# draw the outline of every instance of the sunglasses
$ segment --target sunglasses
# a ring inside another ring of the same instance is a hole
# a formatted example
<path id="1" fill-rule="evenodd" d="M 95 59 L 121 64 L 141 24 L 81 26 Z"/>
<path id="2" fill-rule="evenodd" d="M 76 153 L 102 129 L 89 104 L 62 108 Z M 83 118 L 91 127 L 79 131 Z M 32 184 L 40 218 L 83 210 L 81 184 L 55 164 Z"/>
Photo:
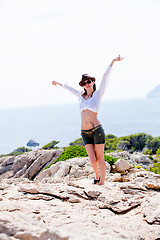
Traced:
<path id="1" fill-rule="evenodd" d="M 88 80 L 84 82 L 83 81 L 82 86 L 85 86 L 87 84 L 91 84 L 92 81 L 90 80 Z"/>

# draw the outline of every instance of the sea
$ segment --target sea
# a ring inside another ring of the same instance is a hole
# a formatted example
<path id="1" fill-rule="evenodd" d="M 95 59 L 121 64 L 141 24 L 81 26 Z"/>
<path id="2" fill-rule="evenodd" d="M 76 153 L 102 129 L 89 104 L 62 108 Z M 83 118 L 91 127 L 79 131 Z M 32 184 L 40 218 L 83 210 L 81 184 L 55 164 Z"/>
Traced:
<path id="1" fill-rule="evenodd" d="M 57 146 L 62 147 L 70 145 L 69 143 L 80 137 L 80 126 L 81 126 L 78 102 L 74 102 L 74 103 L 51 105 L 20 108 L 0 109 L 0 154 L 7 154 L 19 147 L 27 147 L 28 140 L 33 139 L 40 144 L 39 148 L 54 140 L 60 141 Z M 160 99 L 142 98 L 136 98 L 134 99 L 108 100 L 102 100 L 100 110 L 98 117 L 103 126 L 106 134 L 113 134 L 118 137 L 132 134 L 141 133 L 143 132 L 152 135 L 153 137 L 160 136 Z"/>

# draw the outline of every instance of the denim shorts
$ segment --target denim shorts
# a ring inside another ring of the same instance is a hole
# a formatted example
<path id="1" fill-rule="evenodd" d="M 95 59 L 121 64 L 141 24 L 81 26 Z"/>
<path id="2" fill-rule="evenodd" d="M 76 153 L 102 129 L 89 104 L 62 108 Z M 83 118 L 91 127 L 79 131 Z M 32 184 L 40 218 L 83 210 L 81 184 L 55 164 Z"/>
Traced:
<path id="1" fill-rule="evenodd" d="M 98 125 L 98 126 L 88 130 L 81 130 L 81 134 L 84 144 L 84 145 L 89 144 L 103 144 L 105 143 L 105 139 L 106 137 L 104 132 L 104 128 L 103 130 L 102 125 Z"/>

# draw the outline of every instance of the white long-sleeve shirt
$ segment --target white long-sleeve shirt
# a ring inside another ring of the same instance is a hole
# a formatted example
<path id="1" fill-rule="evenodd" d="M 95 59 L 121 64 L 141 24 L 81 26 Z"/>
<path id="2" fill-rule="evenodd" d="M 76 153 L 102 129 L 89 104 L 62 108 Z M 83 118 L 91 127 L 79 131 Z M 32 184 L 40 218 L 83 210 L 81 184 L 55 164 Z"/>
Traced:
<path id="1" fill-rule="evenodd" d="M 101 82 L 99 89 L 94 92 L 91 98 L 85 100 L 82 95 L 82 91 L 79 91 L 71 87 L 66 84 L 61 85 L 63 86 L 63 87 L 71 92 L 79 98 L 79 102 L 80 112 L 87 109 L 93 112 L 98 113 L 100 105 L 101 99 L 108 85 L 109 81 L 109 77 L 111 70 L 111 68 L 113 67 L 109 66 L 104 74 L 102 79 Z"/>

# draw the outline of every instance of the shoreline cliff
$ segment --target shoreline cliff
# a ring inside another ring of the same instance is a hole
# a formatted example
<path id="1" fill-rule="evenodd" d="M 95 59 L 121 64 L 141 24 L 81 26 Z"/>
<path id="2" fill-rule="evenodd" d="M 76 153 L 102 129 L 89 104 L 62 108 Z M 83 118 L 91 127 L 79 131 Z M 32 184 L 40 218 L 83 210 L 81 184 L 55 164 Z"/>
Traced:
<path id="1" fill-rule="evenodd" d="M 147 98 L 160 98 L 160 85 L 158 85 L 147 94 Z"/>

